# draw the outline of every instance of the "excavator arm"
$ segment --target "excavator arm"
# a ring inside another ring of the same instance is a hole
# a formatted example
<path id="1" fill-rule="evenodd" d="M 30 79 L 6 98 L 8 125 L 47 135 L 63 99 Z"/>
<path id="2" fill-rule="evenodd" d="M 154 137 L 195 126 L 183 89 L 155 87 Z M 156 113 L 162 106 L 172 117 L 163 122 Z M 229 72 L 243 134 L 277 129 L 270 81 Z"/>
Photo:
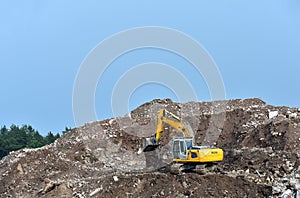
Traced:
<path id="1" fill-rule="evenodd" d="M 149 138 L 145 138 L 143 144 L 143 150 L 144 152 L 153 150 L 157 147 L 159 146 L 160 141 L 162 134 L 164 131 L 164 124 L 168 124 L 169 125 L 175 129 L 180 132 L 182 132 L 185 137 L 190 137 L 191 135 L 189 130 L 179 117 L 172 113 L 164 109 L 161 109 L 159 112 L 157 119 L 156 132 Z"/>

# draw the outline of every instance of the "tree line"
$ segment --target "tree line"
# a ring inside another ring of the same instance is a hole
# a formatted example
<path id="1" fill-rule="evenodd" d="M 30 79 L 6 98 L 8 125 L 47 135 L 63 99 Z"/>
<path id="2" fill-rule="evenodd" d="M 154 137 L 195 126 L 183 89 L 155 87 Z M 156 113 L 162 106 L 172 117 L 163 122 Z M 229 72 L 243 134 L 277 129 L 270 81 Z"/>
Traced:
<path id="1" fill-rule="evenodd" d="M 32 128 L 32 126 L 28 125 L 24 125 L 20 127 L 16 125 L 12 124 L 9 129 L 5 126 L 1 127 L 0 132 L 0 159 L 9 154 L 9 152 L 17 150 L 24 148 L 36 148 L 41 147 L 47 144 L 50 144 L 60 137 L 60 135 L 58 132 L 55 136 L 50 130 L 46 136 L 42 136 L 38 131 Z M 66 127 L 65 131 L 62 132 L 64 133 L 71 130 L 72 129 Z"/>

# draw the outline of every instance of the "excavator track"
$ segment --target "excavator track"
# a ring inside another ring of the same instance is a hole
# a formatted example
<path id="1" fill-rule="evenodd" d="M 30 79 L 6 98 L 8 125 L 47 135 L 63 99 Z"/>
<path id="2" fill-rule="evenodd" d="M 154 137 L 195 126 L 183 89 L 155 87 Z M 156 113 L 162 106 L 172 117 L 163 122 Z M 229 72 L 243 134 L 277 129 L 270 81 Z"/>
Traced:
<path id="1" fill-rule="evenodd" d="M 211 172 L 215 172 L 217 168 L 217 165 L 213 163 L 201 164 L 188 164 L 172 163 L 167 166 L 163 168 L 164 172 L 169 172 L 172 174 L 179 174 L 183 172 L 192 172 L 203 175 L 207 174 Z"/>

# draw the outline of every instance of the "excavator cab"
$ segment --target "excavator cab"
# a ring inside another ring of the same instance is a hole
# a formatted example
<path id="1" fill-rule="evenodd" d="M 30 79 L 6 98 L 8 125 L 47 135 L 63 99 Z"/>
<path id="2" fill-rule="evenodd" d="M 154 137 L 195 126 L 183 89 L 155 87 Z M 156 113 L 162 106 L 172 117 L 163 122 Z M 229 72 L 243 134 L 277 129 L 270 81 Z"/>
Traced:
<path id="1" fill-rule="evenodd" d="M 186 160 L 188 157 L 188 153 L 187 151 L 192 148 L 193 142 L 193 137 L 174 137 L 172 143 L 172 147 L 173 147 L 172 151 L 173 159 L 181 159 Z"/>

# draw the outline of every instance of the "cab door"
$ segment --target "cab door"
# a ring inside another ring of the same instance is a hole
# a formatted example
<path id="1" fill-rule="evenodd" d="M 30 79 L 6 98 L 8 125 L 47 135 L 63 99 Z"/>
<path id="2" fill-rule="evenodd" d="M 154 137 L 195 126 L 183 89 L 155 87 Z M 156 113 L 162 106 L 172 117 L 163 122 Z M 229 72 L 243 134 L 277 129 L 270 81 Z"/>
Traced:
<path id="1" fill-rule="evenodd" d="M 177 140 L 173 140 L 173 158 L 176 159 L 181 159 L 186 160 L 188 155 L 187 151 L 187 147 L 185 142 L 184 139 L 175 139 Z"/>
<path id="2" fill-rule="evenodd" d="M 179 141 L 180 145 L 180 153 L 179 158 L 182 159 L 186 160 L 187 158 L 187 151 L 186 144 L 184 140 L 181 140 Z"/>
<path id="3" fill-rule="evenodd" d="M 175 159 L 180 159 L 180 141 L 176 140 L 173 140 L 173 150 L 172 148 L 173 153 L 172 151 L 173 157 Z"/>

